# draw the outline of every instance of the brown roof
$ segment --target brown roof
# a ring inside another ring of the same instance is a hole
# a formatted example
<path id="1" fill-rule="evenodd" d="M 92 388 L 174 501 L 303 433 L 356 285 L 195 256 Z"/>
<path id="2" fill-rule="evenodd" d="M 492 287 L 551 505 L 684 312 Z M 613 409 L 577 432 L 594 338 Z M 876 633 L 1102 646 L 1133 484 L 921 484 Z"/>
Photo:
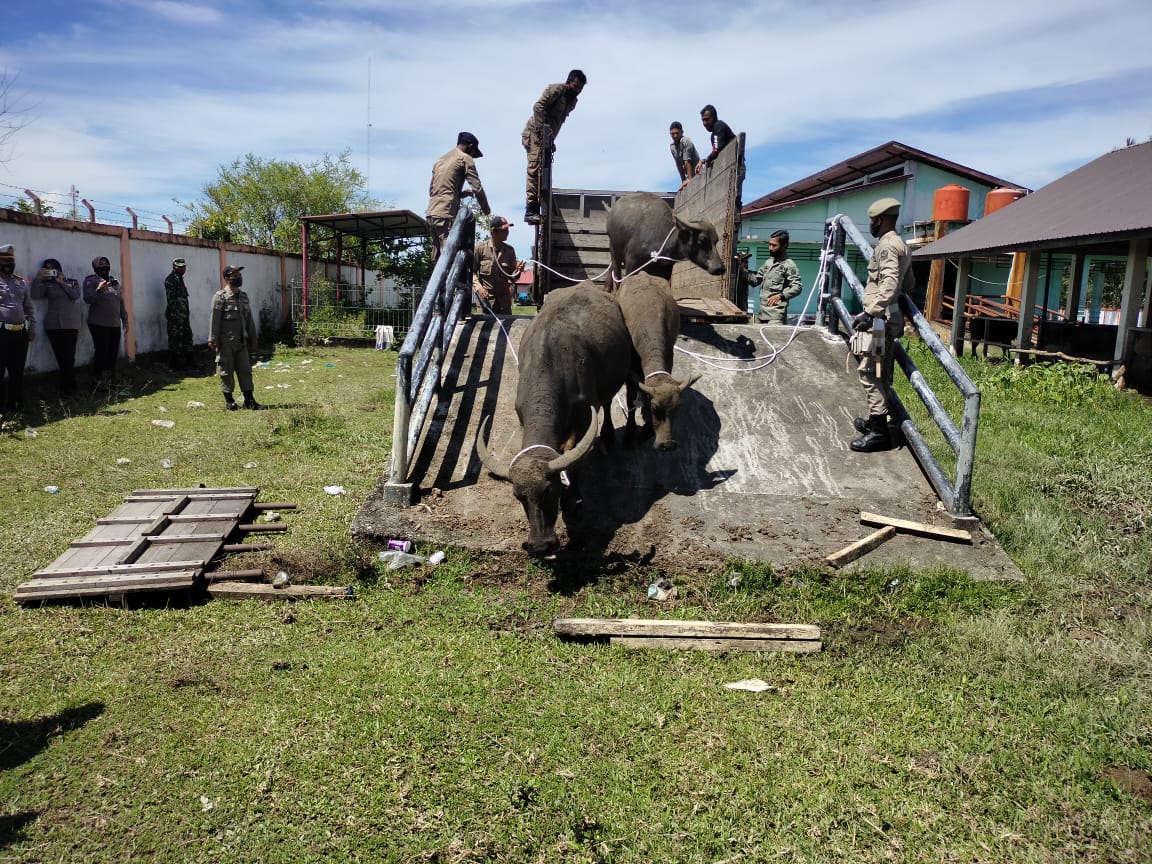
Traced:
<path id="1" fill-rule="evenodd" d="M 921 162 L 991 187 L 1018 185 L 1008 181 L 953 162 L 895 141 L 891 141 L 755 199 L 743 208 L 742 215 L 747 216 L 793 204 L 828 193 L 852 183 L 886 170 L 900 168 L 908 159 Z M 891 179 L 903 179 L 903 174 L 894 174 Z"/>
<path id="2" fill-rule="evenodd" d="M 1006 207 L 917 250 L 913 257 L 920 259 L 1011 251 L 1066 249 L 1121 240 L 1152 233 L 1152 141 L 1108 153 Z"/>

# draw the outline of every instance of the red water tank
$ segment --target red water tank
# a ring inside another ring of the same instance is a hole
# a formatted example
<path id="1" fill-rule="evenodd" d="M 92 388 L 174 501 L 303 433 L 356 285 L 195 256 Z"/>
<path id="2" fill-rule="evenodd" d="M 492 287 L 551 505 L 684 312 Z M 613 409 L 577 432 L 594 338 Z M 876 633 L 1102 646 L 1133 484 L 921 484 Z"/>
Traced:
<path id="1" fill-rule="evenodd" d="M 968 220 L 970 192 L 967 188 L 956 184 L 950 184 L 935 190 L 933 206 L 933 221 L 964 221 Z"/>
<path id="2" fill-rule="evenodd" d="M 998 187 L 991 190 L 987 193 L 985 205 L 984 214 L 986 216 L 1010 204 L 1024 196 L 1024 192 L 1018 189 L 1005 187 Z"/>

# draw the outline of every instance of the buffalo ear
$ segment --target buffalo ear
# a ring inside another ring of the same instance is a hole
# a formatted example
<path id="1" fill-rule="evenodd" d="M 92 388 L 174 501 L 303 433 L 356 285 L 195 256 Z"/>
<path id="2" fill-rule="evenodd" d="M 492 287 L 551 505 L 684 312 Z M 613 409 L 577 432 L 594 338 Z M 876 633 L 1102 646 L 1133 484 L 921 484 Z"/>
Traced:
<path id="1" fill-rule="evenodd" d="M 682 393 L 693 385 L 702 375 L 702 373 L 697 373 L 680 384 L 679 387 L 680 392 Z"/>

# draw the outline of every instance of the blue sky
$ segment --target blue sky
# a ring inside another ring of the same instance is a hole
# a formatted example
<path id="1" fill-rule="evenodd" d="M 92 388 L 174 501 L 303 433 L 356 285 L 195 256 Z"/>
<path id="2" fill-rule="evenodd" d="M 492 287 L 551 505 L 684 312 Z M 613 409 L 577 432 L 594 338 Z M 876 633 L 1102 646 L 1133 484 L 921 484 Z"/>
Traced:
<path id="1" fill-rule="evenodd" d="M 525 158 L 519 134 L 540 91 L 575 66 L 587 72 L 589 84 L 558 138 L 553 183 L 564 188 L 669 190 L 678 185 L 668 146 L 667 125 L 678 118 L 699 146 L 705 139 L 698 111 L 707 102 L 748 141 L 745 201 L 892 139 L 1035 189 L 1125 142 L 1152 138 L 1152 4 L 1144 0 L 992 0 L 850 3 L 839 0 L 713 4 L 641 0 L 316 0 L 7 0 L 0 36 L 0 67 L 15 75 L 31 122 L 9 140 L 0 169 L 0 207 L 31 187 L 61 209 L 72 185 L 97 206 L 102 221 L 124 221 L 131 206 L 149 227 L 164 229 L 161 213 L 181 224 L 186 214 L 176 201 L 193 201 L 220 166 L 244 155 L 308 161 L 349 149 L 353 163 L 370 177 L 370 195 L 387 205 L 425 212 L 430 167 L 464 129 L 476 133 L 486 155 L 477 164 L 494 209 L 517 223 L 511 242 L 528 243 L 522 220 Z"/>

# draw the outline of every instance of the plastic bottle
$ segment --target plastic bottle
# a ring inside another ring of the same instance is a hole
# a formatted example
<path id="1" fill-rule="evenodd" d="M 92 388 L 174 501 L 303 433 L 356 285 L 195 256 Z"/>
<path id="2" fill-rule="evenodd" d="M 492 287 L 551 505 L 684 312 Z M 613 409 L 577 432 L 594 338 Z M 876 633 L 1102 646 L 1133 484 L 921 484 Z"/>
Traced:
<path id="1" fill-rule="evenodd" d="M 391 549 L 378 553 L 379 560 L 387 563 L 387 570 L 397 570 L 418 563 L 426 563 L 426 559 L 422 556 L 405 552 L 398 550 Z"/>

